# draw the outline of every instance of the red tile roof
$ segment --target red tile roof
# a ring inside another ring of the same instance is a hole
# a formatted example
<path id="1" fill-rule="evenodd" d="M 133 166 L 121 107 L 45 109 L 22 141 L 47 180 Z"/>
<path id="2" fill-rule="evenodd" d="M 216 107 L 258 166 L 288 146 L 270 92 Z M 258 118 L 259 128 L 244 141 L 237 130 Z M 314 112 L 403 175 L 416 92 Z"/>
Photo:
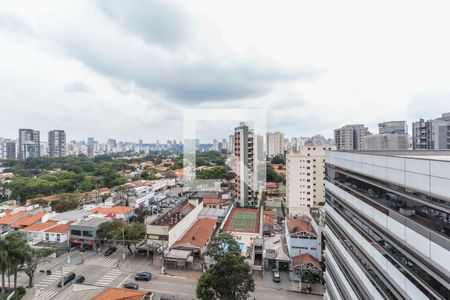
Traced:
<path id="1" fill-rule="evenodd" d="M 54 222 L 48 221 L 50 222 L 42 223 L 37 223 L 26 227 L 21 229 L 20 231 L 34 232 L 38 232 L 46 230 L 52 227 L 55 227 L 57 224 Z"/>
<path id="2" fill-rule="evenodd" d="M 127 214 L 133 211 L 133 209 L 132 207 L 122 206 L 114 206 L 116 207 L 94 208 L 90 210 L 95 213 L 106 214 Z"/>
<path id="3" fill-rule="evenodd" d="M 109 288 L 104 291 L 98 295 L 92 298 L 91 300 L 140 300 L 144 298 L 148 293 L 147 291 L 138 290 L 134 290 L 121 288 Z"/>
<path id="4" fill-rule="evenodd" d="M 186 246 L 189 247 L 204 248 L 207 244 L 208 241 L 213 234 L 216 224 L 216 218 L 199 218 L 189 229 L 173 246 L 174 247 Z"/>
<path id="5" fill-rule="evenodd" d="M 321 269 L 321 266 L 319 261 L 309 253 L 306 253 L 292 257 L 292 266 L 294 267 L 298 267 L 302 265 L 309 264 L 307 263 L 311 264 L 319 269 Z"/>
<path id="6" fill-rule="evenodd" d="M 221 199 L 217 198 L 203 198 L 203 204 L 206 205 L 213 205 L 211 204 L 217 205 L 221 203 L 222 201 Z"/>
<path id="7" fill-rule="evenodd" d="M 275 182 L 267 182 L 266 185 L 267 188 L 271 188 L 274 189 L 278 188 L 278 184 Z"/>
<path id="8" fill-rule="evenodd" d="M 45 232 L 58 233 L 65 233 L 69 231 L 70 229 L 70 225 L 68 224 L 60 224 L 45 230 Z"/>
<path id="9" fill-rule="evenodd" d="M 10 225 L 15 222 L 20 218 L 24 216 L 27 213 L 24 211 L 19 211 L 14 214 L 8 213 L 4 216 L 0 218 L 0 225 Z"/>
<path id="10" fill-rule="evenodd" d="M 305 232 L 315 236 L 318 236 L 310 223 L 310 222 L 300 219 L 290 219 L 292 220 L 288 220 L 287 226 L 288 226 L 289 233 Z"/>
<path id="11" fill-rule="evenodd" d="M 23 217 L 17 221 L 12 224 L 12 227 L 15 228 L 19 228 L 29 226 L 41 220 L 43 216 L 44 216 L 48 213 L 46 212 L 37 212 L 36 214 L 32 215 L 27 215 Z"/>
<path id="12" fill-rule="evenodd" d="M 268 216 L 265 215 L 264 218 L 264 224 L 267 225 L 271 226 L 272 228 L 275 224 L 275 223 L 272 217 Z"/>
<path id="13" fill-rule="evenodd" d="M 270 210 L 265 210 L 264 213 L 265 216 L 276 217 L 277 214 L 276 211 Z"/>

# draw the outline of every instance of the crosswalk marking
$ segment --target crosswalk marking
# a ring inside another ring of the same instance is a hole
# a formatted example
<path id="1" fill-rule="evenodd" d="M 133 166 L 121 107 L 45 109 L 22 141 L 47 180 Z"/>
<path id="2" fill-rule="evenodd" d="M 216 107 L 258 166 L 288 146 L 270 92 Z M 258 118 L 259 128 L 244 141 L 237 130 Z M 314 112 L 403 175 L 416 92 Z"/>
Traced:
<path id="1" fill-rule="evenodd" d="M 35 285 L 40 288 L 45 288 L 61 280 L 61 270 L 55 269 L 57 270 L 53 270 L 52 275 L 46 275 L 38 282 Z M 62 270 L 63 276 L 64 276 L 76 269 L 76 266 L 72 266 L 68 265 L 70 266 L 63 266 Z"/>
<path id="2" fill-rule="evenodd" d="M 119 259 L 115 258 L 107 257 L 99 257 L 95 258 L 89 259 L 85 261 L 85 264 L 98 266 L 110 268 L 115 267 L 117 266 Z"/>
<path id="3" fill-rule="evenodd" d="M 43 290 L 33 299 L 40 300 L 48 300 L 54 297 L 54 296 L 58 293 L 53 291 L 47 290 Z"/>
<path id="4" fill-rule="evenodd" d="M 117 269 L 111 269 L 111 270 L 107 272 L 104 276 L 96 281 L 95 285 L 102 286 L 109 286 L 121 273 L 121 271 Z"/>

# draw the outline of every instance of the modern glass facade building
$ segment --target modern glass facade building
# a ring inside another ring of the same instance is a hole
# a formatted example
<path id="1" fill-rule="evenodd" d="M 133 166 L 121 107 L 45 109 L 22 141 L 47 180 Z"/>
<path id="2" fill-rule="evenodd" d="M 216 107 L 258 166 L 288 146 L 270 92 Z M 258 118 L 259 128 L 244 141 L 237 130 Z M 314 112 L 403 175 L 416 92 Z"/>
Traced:
<path id="1" fill-rule="evenodd" d="M 326 299 L 450 299 L 450 165 L 450 151 L 413 151 L 349 152 L 327 151 L 326 156 L 326 226 L 324 235 L 326 247 L 324 251 L 325 270 L 324 274 L 327 290 Z"/>

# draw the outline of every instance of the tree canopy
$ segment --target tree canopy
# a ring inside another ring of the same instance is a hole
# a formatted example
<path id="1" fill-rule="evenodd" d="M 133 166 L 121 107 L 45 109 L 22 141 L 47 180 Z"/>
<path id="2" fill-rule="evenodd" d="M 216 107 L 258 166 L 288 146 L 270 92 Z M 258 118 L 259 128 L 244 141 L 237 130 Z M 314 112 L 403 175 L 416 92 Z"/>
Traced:
<path id="1" fill-rule="evenodd" d="M 242 255 L 238 244 L 231 234 L 223 232 L 213 237 L 207 248 L 205 254 L 214 258 L 215 264 L 202 274 L 198 282 L 197 287 L 196 294 L 198 298 L 205 300 L 219 299 L 224 300 L 243 300 L 248 298 L 249 292 L 253 292 L 255 288 L 254 281 L 251 274 L 251 270 L 249 265 L 245 263 L 245 259 Z"/>

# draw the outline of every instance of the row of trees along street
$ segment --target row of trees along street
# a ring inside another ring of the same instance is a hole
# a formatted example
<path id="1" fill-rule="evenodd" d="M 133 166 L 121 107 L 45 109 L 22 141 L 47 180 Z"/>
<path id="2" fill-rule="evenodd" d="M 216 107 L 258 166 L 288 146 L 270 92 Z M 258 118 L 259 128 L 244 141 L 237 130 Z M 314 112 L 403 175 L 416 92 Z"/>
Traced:
<path id="1" fill-rule="evenodd" d="M 0 240 L 0 256 L 1 286 L 1 290 L 0 299 L 5 299 L 12 291 L 16 291 L 18 295 L 23 295 L 26 290 L 17 287 L 17 274 L 21 269 L 29 278 L 29 287 L 33 287 L 33 278 L 39 264 L 44 263 L 55 250 L 47 248 L 35 249 L 31 248 L 23 239 L 21 234 L 17 232 L 12 232 Z M 12 278 L 12 287 L 11 284 L 11 276 Z"/>

